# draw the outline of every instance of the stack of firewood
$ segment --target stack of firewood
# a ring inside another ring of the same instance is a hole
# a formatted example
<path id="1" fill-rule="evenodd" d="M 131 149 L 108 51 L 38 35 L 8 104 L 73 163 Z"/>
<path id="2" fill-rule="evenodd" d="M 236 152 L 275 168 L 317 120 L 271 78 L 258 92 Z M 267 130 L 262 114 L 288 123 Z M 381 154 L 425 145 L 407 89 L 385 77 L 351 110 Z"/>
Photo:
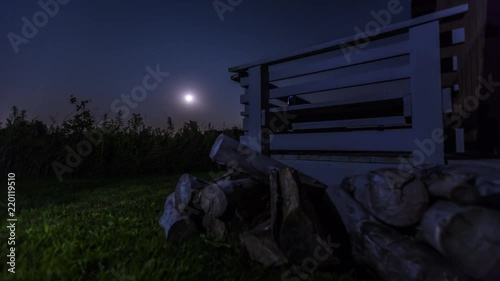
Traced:
<path id="1" fill-rule="evenodd" d="M 371 172 L 367 175 L 354 176 L 344 179 L 340 187 L 331 187 L 328 191 L 330 197 L 336 206 L 351 237 L 353 253 L 355 260 L 374 269 L 383 280 L 449 280 L 500 280 L 500 212 L 495 209 L 500 209 L 500 174 L 498 169 L 482 166 L 447 165 L 416 168 L 411 172 L 395 169 L 385 169 Z"/>
<path id="2" fill-rule="evenodd" d="M 236 233 L 248 251 L 250 258 L 267 266 L 284 264 L 288 262 L 301 263 L 317 255 L 319 245 L 343 245 L 337 250 L 328 252 L 327 258 L 322 258 L 318 265 L 328 267 L 353 258 L 357 263 L 370 269 L 383 281 L 401 280 L 453 281 L 468 280 L 497 280 L 500 269 L 500 210 L 500 174 L 498 169 L 466 166 L 434 166 L 414 168 L 411 172 L 395 169 L 386 169 L 374 171 L 366 175 L 348 177 L 338 186 L 330 187 L 279 162 L 256 152 L 222 134 L 213 145 L 210 156 L 213 161 L 227 167 L 229 172 L 209 183 L 187 174 L 181 177 L 174 192 L 166 200 L 164 213 L 160 220 L 169 241 L 179 242 L 199 234 L 206 234 L 218 240 L 225 240 L 230 233 Z"/>
<path id="3" fill-rule="evenodd" d="M 330 232 L 336 220 L 339 224 L 341 219 L 334 219 L 334 211 L 326 195 L 327 186 L 277 161 L 256 152 L 225 135 L 221 135 L 214 144 L 210 154 L 212 160 L 228 168 L 228 173 L 210 182 L 206 182 L 188 174 L 181 176 L 173 193 L 166 200 L 164 213 L 160 220 L 160 224 L 165 230 L 168 241 L 178 242 L 198 234 L 206 234 L 217 240 L 225 240 L 230 233 L 236 233 L 248 251 L 250 258 L 267 266 L 280 265 L 288 262 L 301 263 L 307 258 L 314 257 L 318 247 L 326 245 L 339 245 L 334 239 L 340 240 L 340 235 Z M 330 247 L 327 257 L 318 262 L 318 266 L 331 266 L 339 263 L 337 254 Z M 321 251 L 322 257 L 326 256 Z"/>

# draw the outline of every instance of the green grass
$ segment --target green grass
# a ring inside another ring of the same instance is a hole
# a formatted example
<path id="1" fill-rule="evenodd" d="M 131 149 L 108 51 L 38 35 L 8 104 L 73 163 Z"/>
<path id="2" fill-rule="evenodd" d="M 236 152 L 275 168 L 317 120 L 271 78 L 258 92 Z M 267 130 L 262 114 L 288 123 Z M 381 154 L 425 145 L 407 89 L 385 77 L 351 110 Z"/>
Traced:
<path id="1" fill-rule="evenodd" d="M 94 280 L 117 281 L 142 280 L 280 280 L 283 272 L 290 269 L 290 265 L 279 268 L 264 268 L 258 264 L 249 260 L 244 249 L 239 246 L 235 236 L 226 244 L 211 243 L 201 237 L 179 245 L 167 243 L 163 229 L 158 224 L 166 197 L 172 192 L 179 175 L 175 176 L 144 179 L 120 179 L 80 180 L 66 181 L 61 184 L 47 181 L 31 182 L 17 181 L 16 190 L 17 221 L 16 226 L 16 274 L 7 272 L 6 256 L 7 242 L 5 238 L 6 228 L 2 227 L 0 239 L 0 280 L 21 280 L 26 281 L 49 280 Z M 317 273 L 312 277 L 316 280 L 340 280 L 335 274 Z M 1 217 L 2 225 L 6 223 L 5 217 Z M 201 178 L 210 178 L 201 174 Z"/>

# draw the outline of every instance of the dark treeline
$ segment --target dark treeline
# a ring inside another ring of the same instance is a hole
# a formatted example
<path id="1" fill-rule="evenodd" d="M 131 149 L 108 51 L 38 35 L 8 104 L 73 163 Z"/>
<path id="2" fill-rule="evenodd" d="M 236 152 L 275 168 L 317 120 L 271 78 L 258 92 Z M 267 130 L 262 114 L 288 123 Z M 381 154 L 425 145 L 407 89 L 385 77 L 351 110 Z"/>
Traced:
<path id="1" fill-rule="evenodd" d="M 222 132 L 237 139 L 243 132 L 238 127 L 216 131 L 210 124 L 202 129 L 196 121 L 189 121 L 180 128 L 175 128 L 170 117 L 166 120 L 166 128 L 153 128 L 144 124 L 141 114 L 133 114 L 126 122 L 120 112 L 112 119 L 105 115 L 99 120 L 93 116 L 88 108 L 89 100 L 79 100 L 72 96 L 70 101 L 75 107 L 75 112 L 72 118 L 65 120 L 60 124 L 46 124 L 38 120 L 28 120 L 25 111 L 14 106 L 6 122 L 0 125 L 0 171 L 15 172 L 21 176 L 34 178 L 47 177 L 55 177 L 62 179 L 77 177 L 98 176 L 102 177 L 165 174 L 194 171 L 206 171 L 216 168 L 209 158 L 209 151 L 217 136 Z"/>

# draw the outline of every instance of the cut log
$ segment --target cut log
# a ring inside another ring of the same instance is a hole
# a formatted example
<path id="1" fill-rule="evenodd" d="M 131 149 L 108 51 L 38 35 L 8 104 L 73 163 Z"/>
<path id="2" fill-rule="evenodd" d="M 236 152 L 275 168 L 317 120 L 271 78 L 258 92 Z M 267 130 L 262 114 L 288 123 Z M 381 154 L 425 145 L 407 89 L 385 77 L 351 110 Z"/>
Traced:
<path id="1" fill-rule="evenodd" d="M 428 185 L 429 193 L 435 197 L 447 199 L 454 202 L 461 204 L 472 204 L 477 203 L 480 198 L 479 190 L 472 183 L 471 185 L 470 181 L 475 179 L 469 177 L 456 175 L 450 175 L 443 178 L 437 179 L 433 182 Z"/>
<path id="2" fill-rule="evenodd" d="M 205 228 L 208 235 L 209 236 L 214 238 L 214 240 L 219 241 L 224 240 L 227 234 L 227 229 L 226 224 L 222 221 L 214 217 L 209 214 L 205 214 L 203 218 L 202 224 L 204 228 Z"/>
<path id="3" fill-rule="evenodd" d="M 287 263 L 287 259 L 283 254 L 277 244 L 273 236 L 270 219 L 249 232 L 242 233 L 240 236 L 240 240 L 246 248 L 249 254 L 251 259 L 260 263 L 266 266 L 279 266 Z"/>
<path id="4" fill-rule="evenodd" d="M 180 178 L 176 186 L 175 191 L 175 199 L 176 207 L 179 211 L 183 212 L 185 208 L 186 208 L 190 205 L 191 201 L 201 190 L 201 189 L 207 185 L 207 183 L 198 179 L 195 177 L 188 174 L 183 174 Z"/>
<path id="5" fill-rule="evenodd" d="M 465 185 L 474 186 L 482 197 L 500 193 L 500 168 L 485 165 L 475 164 L 466 165 L 460 164 L 452 164 L 454 165 L 439 166 L 433 169 L 425 169 L 420 177 L 428 186 L 438 179 L 444 179 L 451 178 L 450 182 L 454 183 L 456 185 Z"/>
<path id="6" fill-rule="evenodd" d="M 325 241 L 321 238 L 319 226 L 316 222 L 312 209 L 304 205 L 313 203 L 302 200 L 304 196 L 294 170 L 290 168 L 285 168 L 279 170 L 279 183 L 282 202 L 282 221 L 279 232 L 279 244 L 280 248 L 288 259 L 293 262 L 300 263 L 306 258 L 314 256 L 315 250 Z M 338 265 L 338 260 L 335 256 L 331 255 L 321 261 L 320 265 Z M 309 215 L 304 211 L 309 209 Z"/>
<path id="7" fill-rule="evenodd" d="M 452 165 L 445 167 L 445 171 L 449 173 L 460 174 L 465 174 L 474 176 L 473 186 L 478 190 L 480 197 L 477 201 L 477 205 L 479 205 L 487 208 L 498 209 L 500 210 L 500 170 L 498 167 L 494 167 L 475 164 L 477 165 Z"/>
<path id="8" fill-rule="evenodd" d="M 429 198 L 427 190 L 424 184 L 419 179 L 412 175 L 401 175 L 397 169 L 381 169 L 370 173 L 366 176 L 359 176 L 349 177 L 343 180 L 342 187 L 347 191 L 352 191 L 356 200 L 374 216 L 387 224 L 398 227 L 404 227 L 413 225 L 419 222 L 426 210 L 429 204 Z"/>
<path id="9" fill-rule="evenodd" d="M 270 174 L 270 197 L 271 227 L 272 232 L 275 240 L 279 242 L 279 234 L 280 228 L 282 224 L 282 211 L 281 207 L 282 205 L 280 192 L 279 181 L 279 173 L 277 169 L 273 169 Z"/>
<path id="10" fill-rule="evenodd" d="M 421 223 L 421 231 L 420 236 L 442 254 L 450 259 L 457 267 L 461 268 L 468 274 L 475 278 L 482 279 L 496 267 L 500 262 L 500 212 L 476 206 L 472 206 L 462 207 L 454 203 L 446 201 L 439 201 L 434 204 L 426 213 Z"/>
<path id="11" fill-rule="evenodd" d="M 162 216 L 159 221 L 159 224 L 164 228 L 166 236 L 168 241 L 175 242 L 181 242 L 198 234 L 198 228 L 193 220 L 188 216 L 181 213 L 175 206 L 175 193 L 171 193 L 167 198 L 165 202 L 164 211 Z"/>
<path id="12" fill-rule="evenodd" d="M 500 209 L 500 204 L 498 203 L 500 199 L 500 168 L 494 166 L 490 166 L 473 163 L 469 165 L 459 164 L 445 165 L 438 165 L 434 167 L 428 167 L 418 170 L 417 176 L 422 179 L 429 188 L 429 192 L 435 197 L 447 199 L 462 205 L 479 205 L 487 208 Z"/>
<path id="13" fill-rule="evenodd" d="M 265 195 L 257 196 L 256 195 L 246 198 L 238 203 L 235 212 L 244 222 L 246 229 L 249 230 L 254 228 L 264 222 L 270 218 L 270 205 L 269 194 L 268 191 Z"/>
<path id="14" fill-rule="evenodd" d="M 370 214 L 341 187 L 332 187 L 327 190 L 327 194 L 336 207 L 347 230 L 351 236 L 352 252 L 356 261 L 375 270 L 381 279 L 385 281 L 398 281 L 402 280 L 413 281 L 428 281 L 445 280 L 456 281 L 467 280 L 463 275 L 449 265 L 442 257 L 429 247 L 404 236 L 397 231 L 370 218 Z"/>
<path id="15" fill-rule="evenodd" d="M 204 212 L 215 217 L 221 217 L 233 212 L 236 205 L 242 198 L 250 194 L 265 191 L 261 188 L 257 186 L 253 180 L 249 178 L 244 178 L 242 179 L 234 180 L 224 179 L 211 184 L 203 189 L 200 194 L 200 205 Z"/>
<path id="16" fill-rule="evenodd" d="M 247 146 L 223 134 L 221 134 L 216 140 L 212 147 L 210 154 L 210 158 L 215 162 L 221 165 L 224 165 L 231 169 L 245 172 L 251 175 L 258 180 L 269 185 L 269 177 L 270 173 L 273 168 L 280 168 L 278 169 L 289 167 L 278 161 L 263 155 L 259 153 Z M 302 184 L 311 187 L 326 189 L 326 185 L 311 177 L 301 173 L 297 173 Z"/>

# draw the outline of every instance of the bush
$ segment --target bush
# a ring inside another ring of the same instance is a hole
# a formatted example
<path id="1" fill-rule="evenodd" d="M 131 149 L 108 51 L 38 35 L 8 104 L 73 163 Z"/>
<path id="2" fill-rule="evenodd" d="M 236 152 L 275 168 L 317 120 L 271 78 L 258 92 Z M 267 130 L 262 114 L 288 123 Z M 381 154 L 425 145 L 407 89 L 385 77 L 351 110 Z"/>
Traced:
<path id="1" fill-rule="evenodd" d="M 15 172 L 26 177 L 37 178 L 64 174 L 64 178 L 74 177 L 103 176 L 107 177 L 158 174 L 165 174 L 209 170 L 215 168 L 208 156 L 211 146 L 221 132 L 237 139 L 244 133 L 237 127 L 217 131 L 209 124 L 207 128 L 201 128 L 196 121 L 188 121 L 179 129 L 175 131 L 171 117 L 167 118 L 167 128 L 153 128 L 144 124 L 141 114 L 133 114 L 125 125 L 123 116 L 120 112 L 113 120 L 106 115 L 98 123 L 87 107 L 91 100 L 78 101 L 73 95 L 69 102 L 75 106 L 75 114 L 70 120 L 64 120 L 59 126 L 54 122 L 49 126 L 38 120 L 27 120 L 25 110 L 20 111 L 14 106 L 11 113 L 4 126 L 0 128 L 0 169 Z M 80 161 L 71 157 L 71 163 L 66 161 L 67 156 L 74 153 L 82 154 Z M 93 136 L 98 142 L 91 143 L 89 136 Z"/>

